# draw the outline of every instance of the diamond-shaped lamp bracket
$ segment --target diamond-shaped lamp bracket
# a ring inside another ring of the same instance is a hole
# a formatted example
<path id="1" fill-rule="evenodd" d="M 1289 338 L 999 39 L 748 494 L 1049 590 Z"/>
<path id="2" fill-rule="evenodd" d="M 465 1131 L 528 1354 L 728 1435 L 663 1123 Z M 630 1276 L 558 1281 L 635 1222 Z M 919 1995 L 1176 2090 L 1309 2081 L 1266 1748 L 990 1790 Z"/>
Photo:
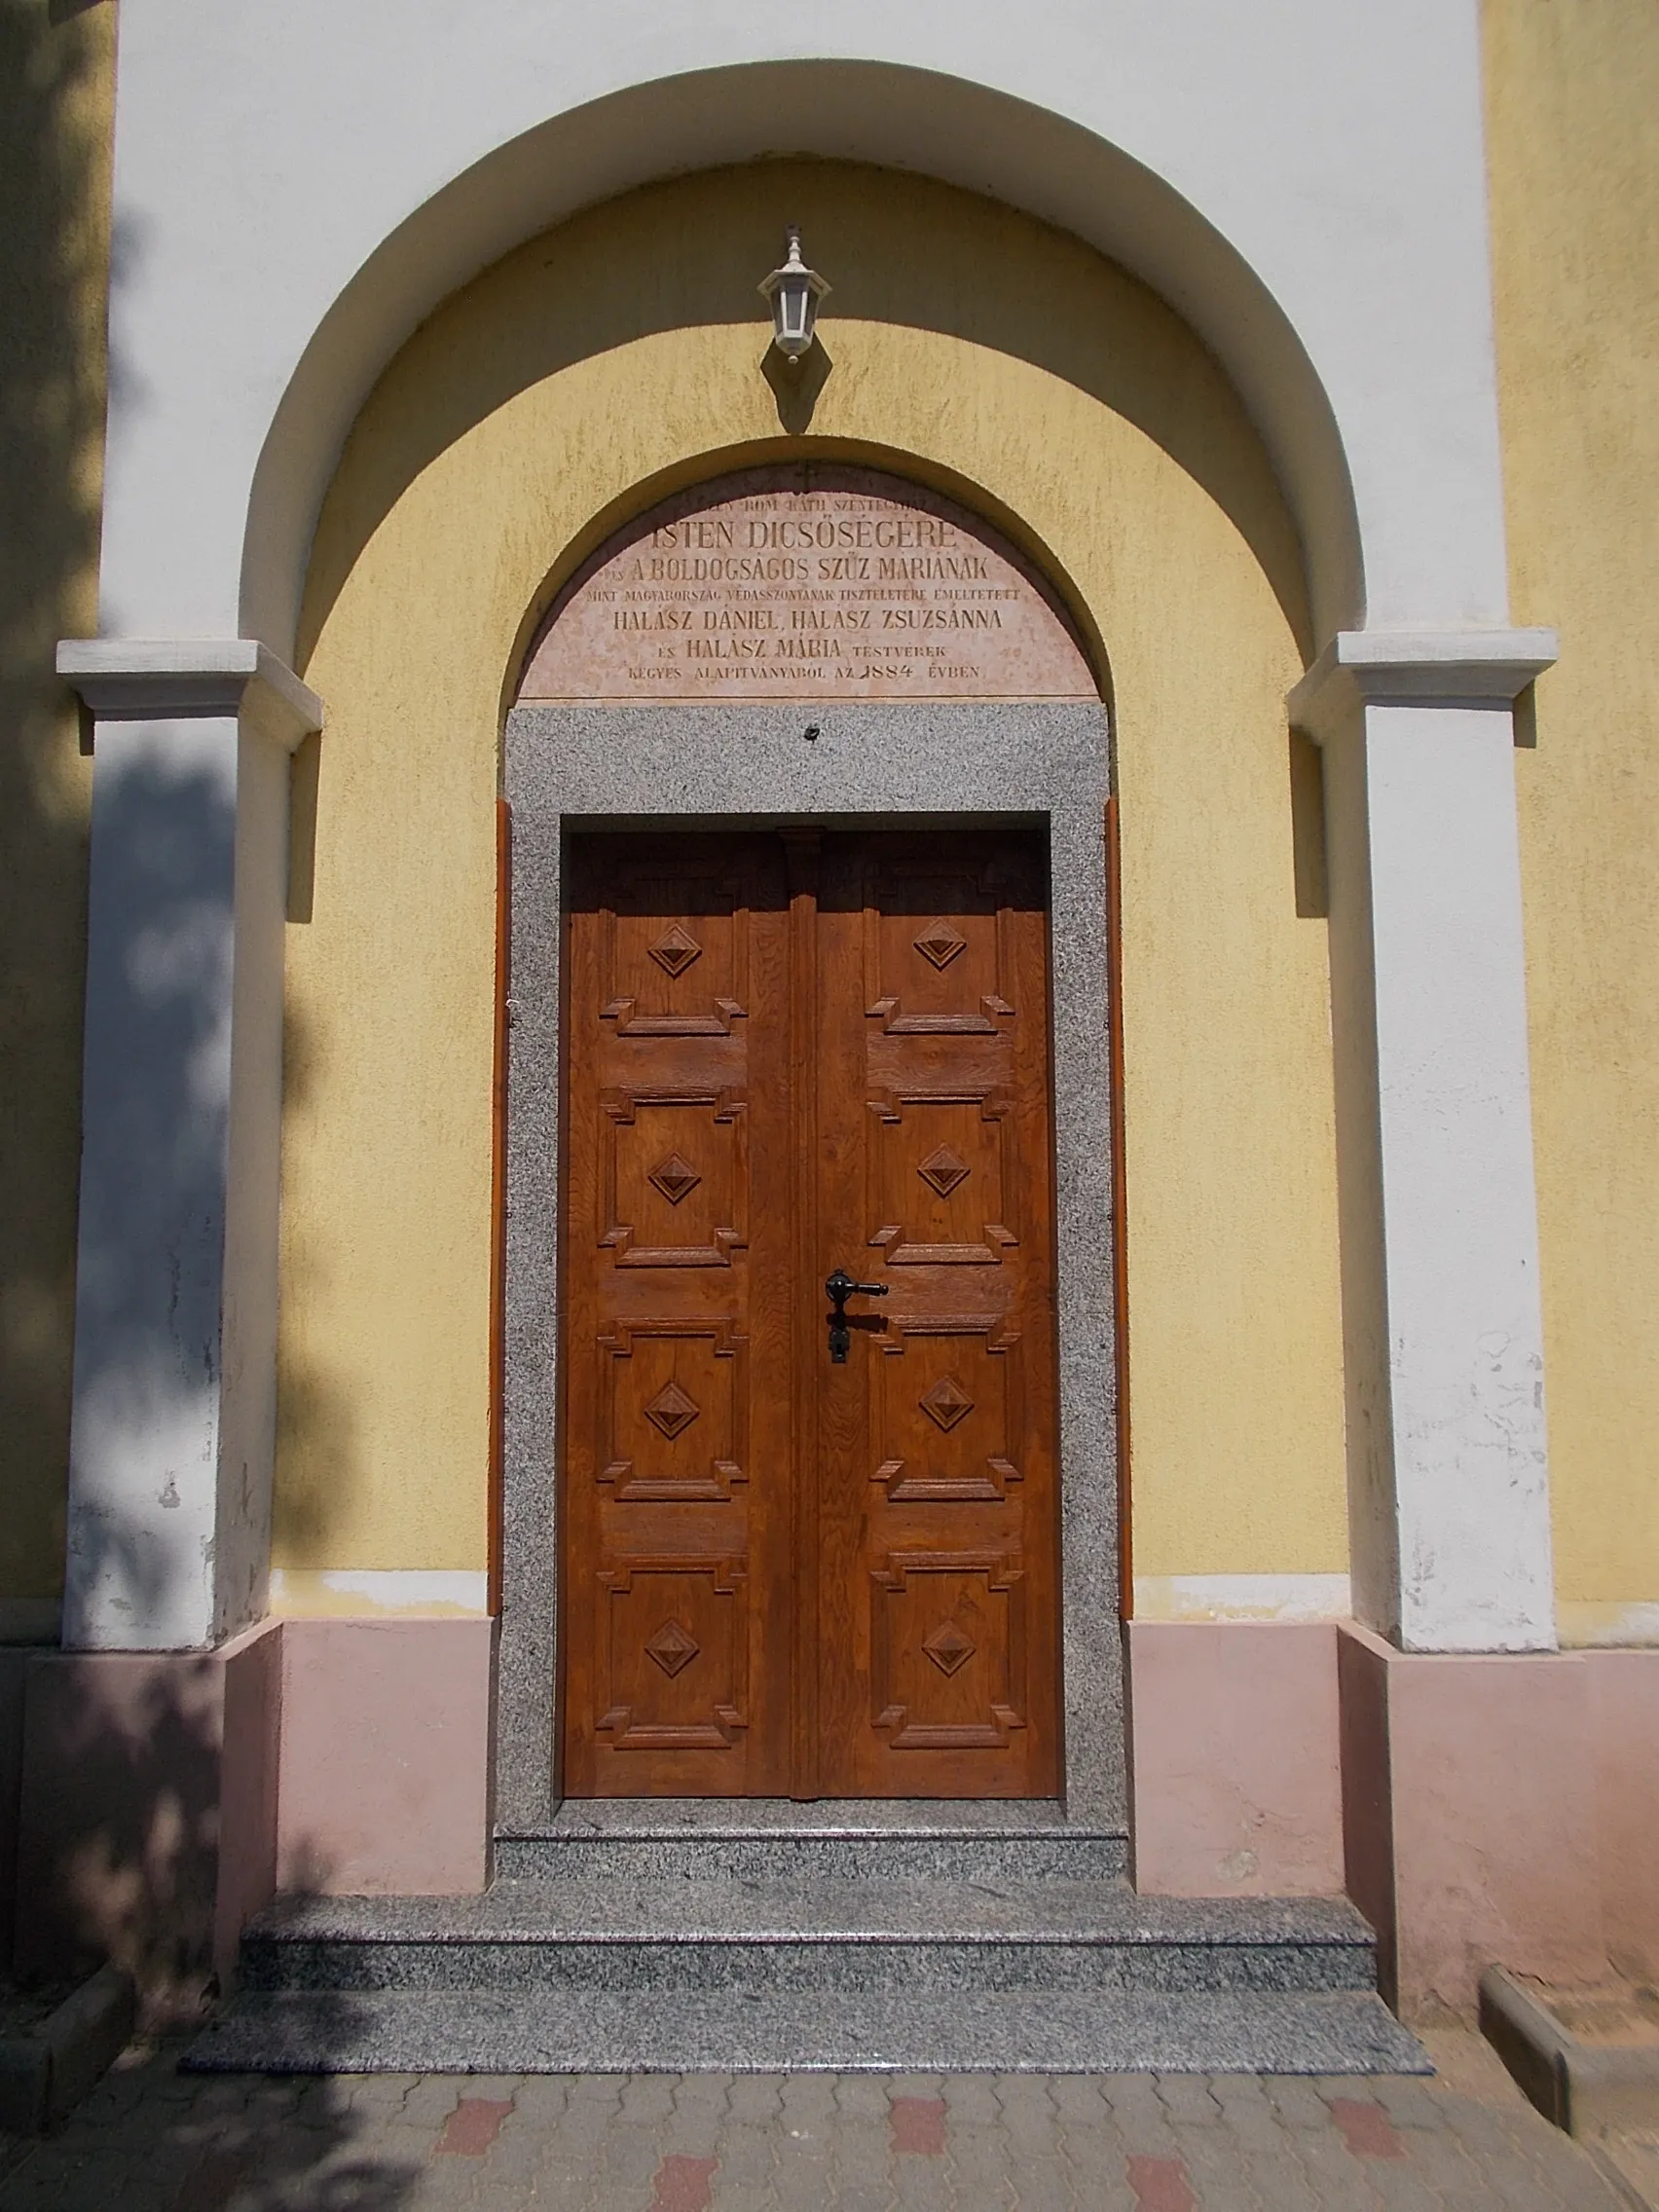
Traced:
<path id="1" fill-rule="evenodd" d="M 698 1418 L 700 1409 L 677 1382 L 670 1380 L 641 1410 L 666 1439 L 673 1441 Z"/>
<path id="2" fill-rule="evenodd" d="M 678 1205 L 701 1180 L 700 1174 L 677 1153 L 673 1152 L 650 1172 L 648 1180 L 668 1200 L 671 1205 Z"/>
<path id="3" fill-rule="evenodd" d="M 646 948 L 649 956 L 673 978 L 679 977 L 701 954 L 702 948 L 682 924 L 675 922 Z"/>
<path id="4" fill-rule="evenodd" d="M 966 948 L 966 939 L 944 918 L 935 918 L 913 941 L 915 946 L 936 969 L 942 971 Z"/>
<path id="5" fill-rule="evenodd" d="M 918 1164 L 918 1173 L 940 1198 L 948 1197 L 971 1173 L 969 1165 L 947 1147 L 940 1145 Z"/>
<path id="6" fill-rule="evenodd" d="M 945 1676 L 952 1676 L 974 1654 L 976 1647 L 972 1641 L 953 1621 L 945 1620 L 923 1641 L 921 1649 Z"/>
<path id="7" fill-rule="evenodd" d="M 922 1396 L 919 1402 L 921 1409 L 947 1434 L 973 1408 L 974 1402 L 954 1377 L 947 1375 L 938 1380 Z"/>
<path id="8" fill-rule="evenodd" d="M 645 1642 L 644 1650 L 666 1676 L 672 1678 L 699 1653 L 700 1646 L 679 1621 L 671 1617 Z"/>

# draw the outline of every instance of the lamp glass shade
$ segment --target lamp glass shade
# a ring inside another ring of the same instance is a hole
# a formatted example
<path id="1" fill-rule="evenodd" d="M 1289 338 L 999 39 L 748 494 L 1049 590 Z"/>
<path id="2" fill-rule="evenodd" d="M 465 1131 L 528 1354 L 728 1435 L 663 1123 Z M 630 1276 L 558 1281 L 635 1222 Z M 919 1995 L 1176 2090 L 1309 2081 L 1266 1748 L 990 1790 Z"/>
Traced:
<path id="1" fill-rule="evenodd" d="M 758 289 L 772 308 L 774 343 L 793 361 L 807 352 L 814 343 L 818 305 L 830 288 L 826 280 L 802 261 L 798 227 L 789 227 L 787 260 L 764 279 Z"/>

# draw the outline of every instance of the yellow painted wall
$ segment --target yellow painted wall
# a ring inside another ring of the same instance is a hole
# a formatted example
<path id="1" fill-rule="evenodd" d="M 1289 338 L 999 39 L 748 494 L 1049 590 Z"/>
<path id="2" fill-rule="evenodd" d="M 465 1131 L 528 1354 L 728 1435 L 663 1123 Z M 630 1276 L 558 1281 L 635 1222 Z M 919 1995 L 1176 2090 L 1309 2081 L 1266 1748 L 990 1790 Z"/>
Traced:
<path id="1" fill-rule="evenodd" d="M 1562 660 L 1536 686 L 1536 748 L 1517 752 L 1524 864 L 1554 1524 L 1563 1635 L 1579 1641 L 1659 1631 L 1659 13 L 1650 0 L 1487 0 L 1488 134 L 1514 618 L 1560 628 Z"/>
<path id="2" fill-rule="evenodd" d="M 61 1583 L 72 1330 L 90 762 L 80 755 L 77 704 L 53 672 L 55 640 L 94 629 L 102 445 L 114 8 L 59 16 L 37 0 L 0 0 L 0 818 L 7 843 L 0 882 L 0 1635 L 42 1633 Z"/>
<path id="3" fill-rule="evenodd" d="M 911 178 L 827 165 L 775 164 L 656 187 L 585 215 L 518 251 L 442 308 L 392 363 L 356 423 L 318 528 L 304 620 L 303 672 L 328 704 L 317 767 L 311 919 L 290 926 L 277 1565 L 287 1569 L 477 1568 L 485 1551 L 494 826 L 501 711 L 527 617 L 598 535 L 641 497 L 725 461 L 805 451 L 893 458 L 1014 518 L 1070 581 L 1112 660 L 1123 801 L 1136 1564 L 1143 1575 L 1342 1572 L 1346 1555 L 1326 945 L 1323 921 L 1299 912 L 1285 696 L 1307 646 L 1296 539 L 1258 445 L 1215 362 L 1149 293 L 1075 242 L 1007 210 Z M 805 443 L 789 441 L 760 364 L 766 333 L 754 284 L 777 257 L 789 216 L 836 285 L 822 331 L 832 364 Z"/>

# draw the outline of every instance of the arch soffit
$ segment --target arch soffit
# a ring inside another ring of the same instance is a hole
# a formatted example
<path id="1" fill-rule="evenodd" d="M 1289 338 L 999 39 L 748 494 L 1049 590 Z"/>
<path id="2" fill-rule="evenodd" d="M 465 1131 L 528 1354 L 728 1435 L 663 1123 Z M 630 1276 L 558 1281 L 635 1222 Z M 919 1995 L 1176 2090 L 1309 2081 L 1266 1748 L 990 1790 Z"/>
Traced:
<path id="1" fill-rule="evenodd" d="M 308 556 L 322 499 L 352 421 L 394 353 L 444 300 L 522 243 L 586 208 L 655 181 L 789 154 L 909 171 L 1005 203 L 1069 233 L 1139 277 L 1196 331 L 1229 375 L 1279 478 L 1301 539 L 1315 639 L 1364 620 L 1363 560 L 1353 493 L 1336 419 L 1314 367 L 1290 321 L 1255 272 L 1213 226 L 1164 181 L 1107 141 L 1061 117 L 977 84 L 885 64 L 802 61 L 748 65 L 651 81 L 555 118 L 497 149 L 426 201 L 371 255 L 314 331 L 276 407 L 255 469 L 244 535 L 240 590 L 241 632 L 293 655 Z M 791 117 L 788 148 L 779 146 L 779 116 Z"/>

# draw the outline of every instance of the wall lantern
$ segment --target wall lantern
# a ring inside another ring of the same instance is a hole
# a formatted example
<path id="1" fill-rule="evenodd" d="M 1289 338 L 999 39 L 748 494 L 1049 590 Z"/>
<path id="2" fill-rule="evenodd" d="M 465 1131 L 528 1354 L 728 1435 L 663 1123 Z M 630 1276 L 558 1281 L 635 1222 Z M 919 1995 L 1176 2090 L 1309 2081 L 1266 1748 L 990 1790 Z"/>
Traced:
<path id="1" fill-rule="evenodd" d="M 788 248 L 786 262 L 766 276 L 757 289 L 770 305 L 773 318 L 773 342 L 793 368 L 814 345 L 818 306 L 831 288 L 826 279 L 802 262 L 799 225 L 787 225 Z"/>

